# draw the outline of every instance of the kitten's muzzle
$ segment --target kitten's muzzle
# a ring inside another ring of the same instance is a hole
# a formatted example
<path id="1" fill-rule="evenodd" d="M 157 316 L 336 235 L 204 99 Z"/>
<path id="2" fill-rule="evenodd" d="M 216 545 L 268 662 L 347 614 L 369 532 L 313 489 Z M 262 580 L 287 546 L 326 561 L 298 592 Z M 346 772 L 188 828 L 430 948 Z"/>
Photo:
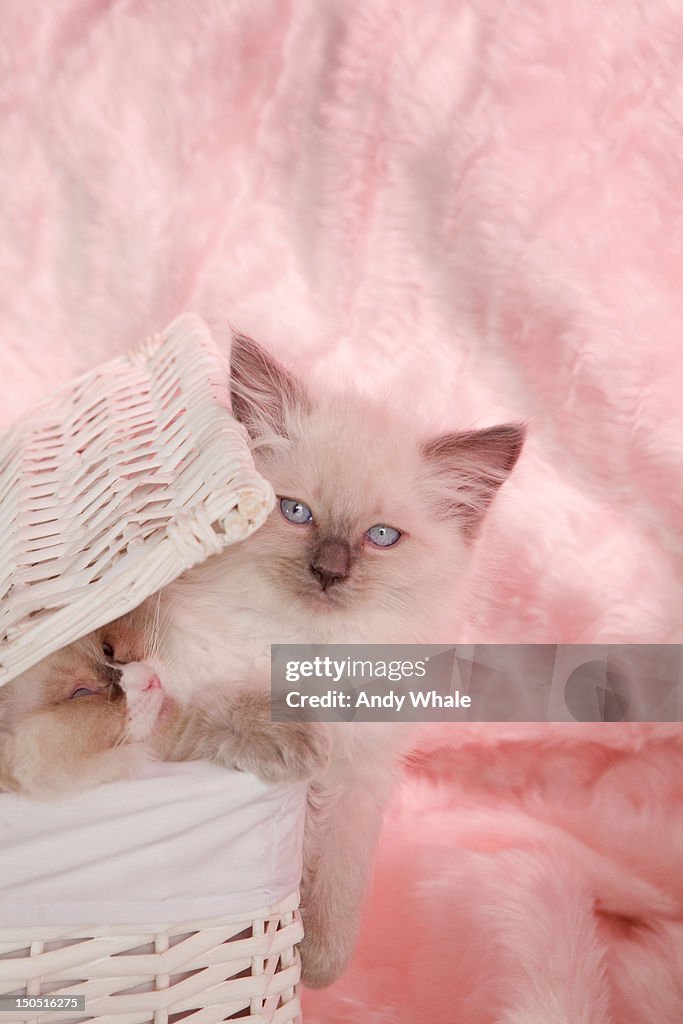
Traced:
<path id="1" fill-rule="evenodd" d="M 129 663 L 123 666 L 119 684 L 125 693 L 134 692 L 146 692 L 158 689 L 161 689 L 161 683 L 157 674 L 151 666 L 143 663 Z"/>
<path id="2" fill-rule="evenodd" d="M 326 591 L 329 587 L 342 581 L 348 577 L 351 564 L 351 551 L 347 542 L 336 538 L 331 538 L 322 541 L 314 553 L 310 568 L 311 573 L 316 577 L 322 590 Z"/>

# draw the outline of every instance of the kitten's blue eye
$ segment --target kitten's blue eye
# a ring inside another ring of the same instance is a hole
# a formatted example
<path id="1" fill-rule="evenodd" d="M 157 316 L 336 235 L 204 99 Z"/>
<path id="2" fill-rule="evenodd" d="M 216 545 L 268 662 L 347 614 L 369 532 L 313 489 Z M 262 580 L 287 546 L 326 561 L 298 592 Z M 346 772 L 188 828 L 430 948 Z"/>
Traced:
<path id="1" fill-rule="evenodd" d="M 367 531 L 366 536 L 374 546 L 385 548 L 392 546 L 398 541 L 401 536 L 401 532 L 390 526 L 378 524 L 372 527 Z"/>
<path id="2" fill-rule="evenodd" d="M 114 649 L 112 645 L 106 642 L 102 644 L 102 649 L 104 656 L 108 659 L 114 659 Z"/>
<path id="3" fill-rule="evenodd" d="M 280 509 L 283 515 L 289 522 L 300 525 L 312 522 L 313 517 L 311 510 L 304 504 L 296 499 L 286 498 L 280 498 Z"/>
<path id="4" fill-rule="evenodd" d="M 93 694 L 95 692 L 85 687 L 80 687 L 75 690 L 71 695 L 70 699 L 74 699 Z"/>

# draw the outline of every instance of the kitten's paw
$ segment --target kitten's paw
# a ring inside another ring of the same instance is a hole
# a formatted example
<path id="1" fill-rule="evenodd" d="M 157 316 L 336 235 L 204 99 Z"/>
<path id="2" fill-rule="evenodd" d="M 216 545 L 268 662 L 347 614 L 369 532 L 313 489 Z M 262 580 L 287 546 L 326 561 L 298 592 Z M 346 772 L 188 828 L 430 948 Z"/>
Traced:
<path id="1" fill-rule="evenodd" d="M 240 713 L 235 720 L 232 741 L 234 753 L 234 766 L 243 771 L 251 772 L 267 782 L 308 781 L 328 766 L 330 753 L 328 733 L 317 723 L 250 722 Z"/>
<path id="2" fill-rule="evenodd" d="M 305 933 L 299 948 L 302 964 L 302 973 L 301 978 L 304 985 L 309 988 L 317 989 L 329 986 L 343 974 L 350 960 L 353 948 L 353 941 L 349 942 L 345 936 L 335 934 L 333 929 L 326 935 L 319 934 L 311 923 L 304 921 Z"/>
<path id="3" fill-rule="evenodd" d="M 228 719 L 218 726 L 209 724 L 210 735 L 205 735 L 204 744 L 205 756 L 222 764 L 255 774 L 266 782 L 308 781 L 328 766 L 330 757 L 329 734 L 323 723 L 293 722 L 274 722 L 270 720 L 270 699 L 261 693 L 244 693 L 231 701 Z"/>
<path id="4" fill-rule="evenodd" d="M 329 765 L 330 750 L 328 732 L 318 723 L 266 723 L 270 727 L 253 731 L 250 740 L 240 751 L 238 767 L 253 772 L 267 782 L 309 781 Z"/>

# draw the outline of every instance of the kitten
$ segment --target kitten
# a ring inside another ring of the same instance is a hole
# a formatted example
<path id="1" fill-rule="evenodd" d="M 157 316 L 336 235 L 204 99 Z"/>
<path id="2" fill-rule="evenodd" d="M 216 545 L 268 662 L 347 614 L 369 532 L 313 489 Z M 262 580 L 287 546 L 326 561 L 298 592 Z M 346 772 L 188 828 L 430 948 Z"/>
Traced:
<path id="1" fill-rule="evenodd" d="M 151 649 L 147 663 L 138 662 L 141 613 L 136 613 L 109 629 L 101 630 L 53 654 L 0 689 L 0 788 L 46 799 L 132 774 L 148 756 L 146 744 L 160 720 L 166 718 L 173 708 L 162 692 L 158 674 L 158 663 Z M 113 664 L 115 638 L 117 659 L 130 665 Z"/>
<path id="2" fill-rule="evenodd" d="M 186 707 L 200 699 L 204 687 L 219 688 L 240 700 L 240 729 L 259 738 L 259 753 L 251 767 L 260 775 L 265 764 L 277 764 L 283 737 L 269 717 L 269 644 L 274 643 L 404 643 L 453 642 L 453 618 L 464 609 L 468 563 L 483 517 L 520 455 L 525 429 L 515 424 L 421 439 L 415 428 L 368 400 L 349 393 L 315 395 L 251 340 L 237 335 L 232 348 L 232 410 L 248 432 L 256 466 L 275 488 L 279 506 L 254 535 L 190 571 L 160 594 L 164 615 L 171 624 L 168 653 L 174 665 L 173 696 Z M 305 834 L 302 902 L 305 936 L 302 946 L 303 979 L 309 986 L 326 986 L 344 970 L 351 953 L 376 838 L 400 756 L 407 744 L 405 728 L 375 723 L 327 724 L 331 750 L 328 764 L 313 773 Z M 236 756 L 234 730 L 224 754 L 224 764 Z M 234 763 L 242 768 L 246 743 Z"/>
<path id="3" fill-rule="evenodd" d="M 307 779 L 328 764 L 328 744 L 324 726 L 268 722 L 264 733 L 259 727 L 267 720 L 267 694 L 247 690 L 231 692 L 222 688 L 206 688 L 192 707 L 183 707 L 168 694 L 171 669 L 164 660 L 165 630 L 157 615 L 158 603 L 153 597 L 133 612 L 53 654 L 0 689 L 0 789 L 47 799 L 132 775 L 147 759 L 180 760 L 205 760 L 258 773 L 265 781 Z"/>

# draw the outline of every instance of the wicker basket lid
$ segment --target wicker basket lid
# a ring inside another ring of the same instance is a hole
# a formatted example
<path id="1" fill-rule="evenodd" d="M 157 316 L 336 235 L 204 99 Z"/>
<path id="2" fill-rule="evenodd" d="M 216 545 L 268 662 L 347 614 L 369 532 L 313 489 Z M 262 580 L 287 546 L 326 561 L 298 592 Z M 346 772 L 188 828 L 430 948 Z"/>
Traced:
<path id="1" fill-rule="evenodd" d="M 255 470 L 243 428 L 231 415 L 229 401 L 229 353 L 218 348 L 207 325 L 197 315 L 185 314 L 140 346 L 86 374 L 46 400 L 0 439 L 0 685 L 51 653 L 130 610 L 192 566 L 251 534 L 265 519 L 275 502 L 271 487 Z"/>

